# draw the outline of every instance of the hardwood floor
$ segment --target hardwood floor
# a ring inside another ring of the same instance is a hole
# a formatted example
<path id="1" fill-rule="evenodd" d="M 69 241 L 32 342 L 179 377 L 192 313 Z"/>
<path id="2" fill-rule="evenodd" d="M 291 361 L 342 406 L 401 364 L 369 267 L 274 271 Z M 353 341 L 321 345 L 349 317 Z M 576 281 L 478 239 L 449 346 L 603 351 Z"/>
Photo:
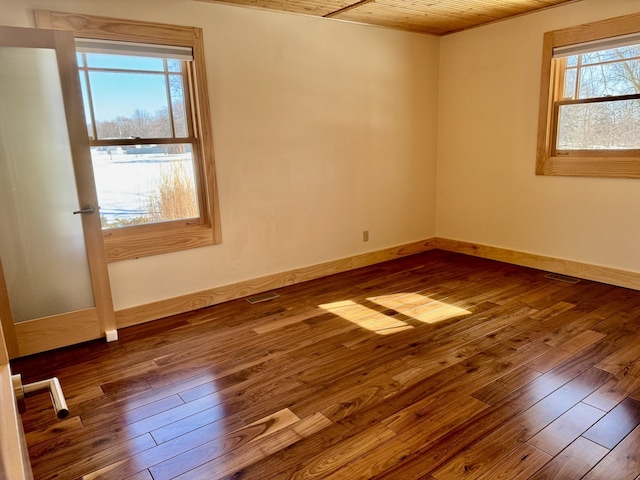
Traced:
<path id="1" fill-rule="evenodd" d="M 640 292 L 582 280 L 574 284 L 545 277 L 544 272 L 437 250 L 277 290 L 280 298 L 252 305 L 240 300 L 122 330 L 117 343 L 94 342 L 14 361 L 13 368 L 27 382 L 58 375 L 71 410 L 67 420 L 56 419 L 47 394 L 30 397 L 23 421 L 36 479 L 270 479 L 518 479 L 640 479 Z"/>

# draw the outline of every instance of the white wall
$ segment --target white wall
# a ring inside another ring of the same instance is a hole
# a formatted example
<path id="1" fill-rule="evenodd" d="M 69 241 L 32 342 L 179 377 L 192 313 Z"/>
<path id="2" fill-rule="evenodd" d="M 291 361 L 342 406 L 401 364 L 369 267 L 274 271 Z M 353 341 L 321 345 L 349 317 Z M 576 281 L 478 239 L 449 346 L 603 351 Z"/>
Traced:
<path id="1" fill-rule="evenodd" d="M 640 184 L 639 180 L 554 177 L 537 176 L 534 174 L 543 32 L 640 11 L 640 0 L 586 0 L 564 6 L 444 37 L 441 41 L 437 217 L 437 236 L 611 267 L 640 272 Z"/>
<path id="2" fill-rule="evenodd" d="M 439 38 L 309 17 L 186 0 L 1 0 L 0 24 L 33 27 L 33 8 L 41 8 L 203 27 L 213 123 L 223 240 L 221 245 L 115 263 L 109 267 L 116 310 L 258 277 L 435 236 L 435 201 Z M 370 242 L 362 243 L 362 230 L 370 231 Z"/>

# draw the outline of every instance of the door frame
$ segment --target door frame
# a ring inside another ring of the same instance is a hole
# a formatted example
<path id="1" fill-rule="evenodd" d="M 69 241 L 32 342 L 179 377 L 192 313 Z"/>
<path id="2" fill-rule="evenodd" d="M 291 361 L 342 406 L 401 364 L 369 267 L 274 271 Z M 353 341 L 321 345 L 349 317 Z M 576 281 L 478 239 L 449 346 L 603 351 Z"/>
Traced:
<path id="1" fill-rule="evenodd" d="M 14 358 L 102 337 L 108 332 L 116 330 L 116 325 L 100 218 L 97 214 L 81 215 L 82 225 L 95 303 L 95 307 L 83 310 L 31 320 L 14 324 L 9 305 L 5 279 L 0 258 L 0 311 L 9 357 Z M 0 46 L 53 49 L 56 54 L 68 133 L 78 198 L 78 208 L 82 209 L 87 205 L 98 206 L 89 142 L 86 125 L 80 82 L 77 69 L 74 34 L 66 31 L 0 26 Z"/>

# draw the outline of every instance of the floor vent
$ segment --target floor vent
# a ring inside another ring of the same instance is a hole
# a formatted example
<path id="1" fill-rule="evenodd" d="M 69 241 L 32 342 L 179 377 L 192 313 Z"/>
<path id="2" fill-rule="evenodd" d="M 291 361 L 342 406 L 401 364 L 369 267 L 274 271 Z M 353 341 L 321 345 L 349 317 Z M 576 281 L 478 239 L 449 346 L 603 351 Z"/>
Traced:
<path id="1" fill-rule="evenodd" d="M 552 273 L 550 273 L 544 276 L 547 278 L 573 284 L 577 283 L 581 280 L 578 278 L 572 277 L 564 275 Z"/>
<path id="2" fill-rule="evenodd" d="M 260 294 L 246 298 L 246 301 L 251 304 L 254 304 L 271 300 L 279 297 L 279 295 L 273 292 L 267 292 L 269 293 Z"/>

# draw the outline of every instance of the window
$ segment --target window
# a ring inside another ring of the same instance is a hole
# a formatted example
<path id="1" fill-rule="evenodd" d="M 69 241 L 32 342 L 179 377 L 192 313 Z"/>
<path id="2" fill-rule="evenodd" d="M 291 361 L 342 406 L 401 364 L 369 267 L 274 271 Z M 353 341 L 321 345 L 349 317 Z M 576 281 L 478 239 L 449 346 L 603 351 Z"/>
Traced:
<path id="1" fill-rule="evenodd" d="M 201 29 L 56 12 L 36 11 L 38 27 L 72 30 L 76 38 L 76 54 L 105 244 L 108 260 L 113 261 L 174 251 L 219 243 L 220 238 L 208 100 L 202 48 Z"/>
<path id="2" fill-rule="evenodd" d="M 546 33 L 544 42 L 542 87 L 538 141 L 537 173 L 544 175 L 566 175 L 640 178 L 640 15 L 631 15 L 573 28 Z"/>

